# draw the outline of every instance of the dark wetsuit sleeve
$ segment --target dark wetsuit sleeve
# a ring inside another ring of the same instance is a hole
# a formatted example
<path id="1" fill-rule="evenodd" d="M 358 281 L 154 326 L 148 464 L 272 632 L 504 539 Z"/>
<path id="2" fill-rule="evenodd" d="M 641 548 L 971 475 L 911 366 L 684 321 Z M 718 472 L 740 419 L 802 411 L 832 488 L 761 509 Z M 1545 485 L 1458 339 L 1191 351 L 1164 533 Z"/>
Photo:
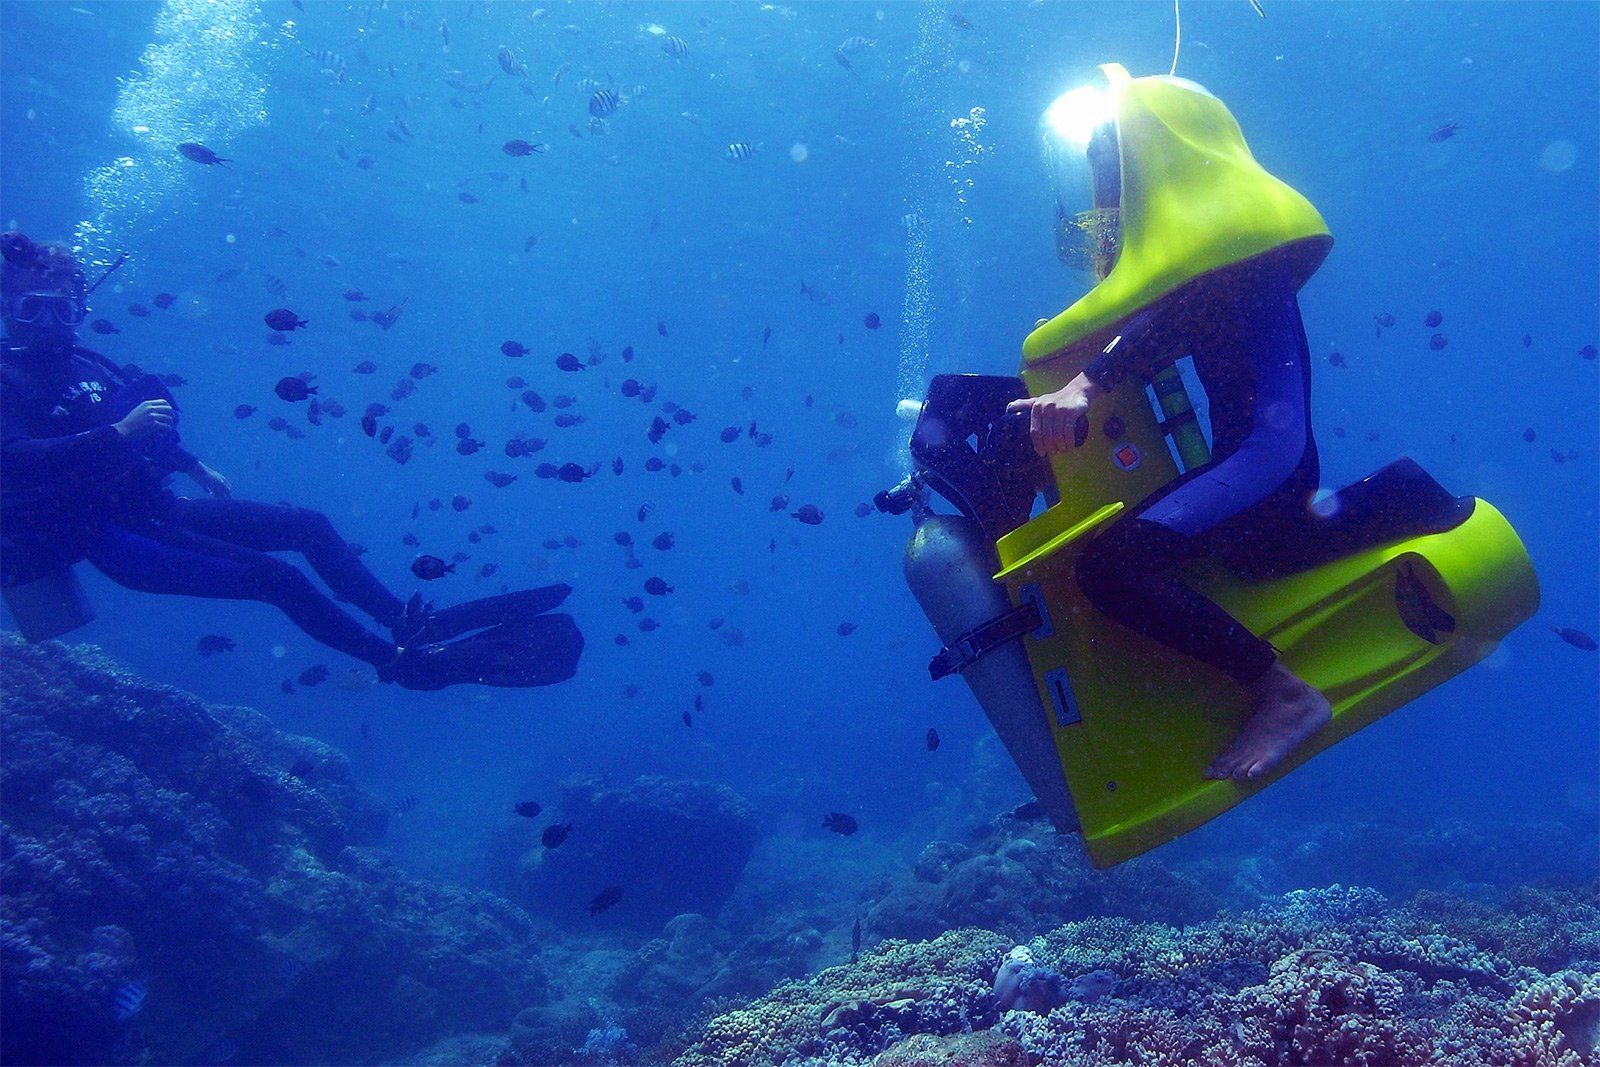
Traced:
<path id="1" fill-rule="evenodd" d="M 1114 389 L 1136 371 L 1145 372 L 1139 360 L 1139 346 L 1132 344 L 1122 343 L 1103 353 L 1086 366 L 1083 373 L 1093 384 L 1106 391 Z"/>
<path id="2" fill-rule="evenodd" d="M 0 407 L 0 462 L 3 466 L 7 495 L 56 490 L 68 484 L 80 485 L 123 474 L 136 462 L 136 455 L 114 426 L 104 426 L 85 432 L 57 438 L 36 438 L 25 432 L 23 421 L 8 402 Z"/>

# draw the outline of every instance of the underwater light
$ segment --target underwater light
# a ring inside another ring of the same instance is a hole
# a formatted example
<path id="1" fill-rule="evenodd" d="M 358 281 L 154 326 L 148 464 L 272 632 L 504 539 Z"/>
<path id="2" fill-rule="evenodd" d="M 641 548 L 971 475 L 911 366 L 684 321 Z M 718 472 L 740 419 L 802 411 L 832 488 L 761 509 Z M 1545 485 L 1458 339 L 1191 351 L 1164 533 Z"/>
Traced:
<path id="1" fill-rule="evenodd" d="M 1092 86 L 1085 86 L 1067 92 L 1058 97 L 1047 109 L 1044 116 L 1044 123 L 1048 131 L 1062 143 L 1062 147 L 1084 152 L 1091 136 L 1096 129 L 1112 121 L 1115 116 L 1114 105 L 1109 93 Z"/>

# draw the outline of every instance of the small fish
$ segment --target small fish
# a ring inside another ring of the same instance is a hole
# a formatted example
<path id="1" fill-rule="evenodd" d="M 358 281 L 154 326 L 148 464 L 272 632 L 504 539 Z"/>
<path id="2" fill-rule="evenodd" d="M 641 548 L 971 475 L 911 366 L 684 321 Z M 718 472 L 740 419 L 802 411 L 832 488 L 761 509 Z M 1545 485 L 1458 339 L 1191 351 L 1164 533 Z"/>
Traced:
<path id="1" fill-rule="evenodd" d="M 926 745 L 927 751 L 931 752 L 935 751 L 939 748 L 941 741 L 939 734 L 935 728 L 930 727 L 926 734 Z"/>
<path id="2" fill-rule="evenodd" d="M 734 492 L 739 495 L 744 495 L 744 489 L 741 478 L 736 476 L 730 479 L 730 485 Z"/>
<path id="3" fill-rule="evenodd" d="M 201 143 L 187 142 L 178 144 L 177 149 L 184 157 L 204 165 L 222 165 L 232 161 L 218 156 L 210 149 Z"/>
<path id="4" fill-rule="evenodd" d="M 244 419 L 249 417 L 255 413 L 258 409 L 252 405 L 246 404 L 239 404 L 234 410 L 233 414 L 236 419 Z"/>
<path id="5" fill-rule="evenodd" d="M 821 827 L 844 836 L 850 836 L 857 832 L 858 826 L 856 819 L 846 813 L 829 812 L 823 818 Z"/>
<path id="6" fill-rule="evenodd" d="M 524 157 L 532 154 L 545 152 L 548 148 L 548 144 L 538 143 L 533 143 L 520 139 L 513 139 L 503 143 L 502 150 L 505 155 L 516 157 Z"/>
<path id="7" fill-rule="evenodd" d="M 1424 325 L 1430 329 L 1438 327 L 1442 322 L 1442 313 L 1437 310 L 1430 310 L 1426 315 L 1424 321 Z"/>
<path id="8" fill-rule="evenodd" d="M 370 414 L 363 414 L 360 419 L 360 426 L 367 437 L 372 438 L 377 437 L 377 425 L 376 418 Z"/>
<path id="9" fill-rule="evenodd" d="M 138 303 L 134 303 L 129 305 L 127 309 L 130 315 L 137 317 L 148 317 L 150 314 L 150 308 Z"/>
<path id="10" fill-rule="evenodd" d="M 264 317 L 264 322 L 270 329 L 280 332 L 288 332 L 308 326 L 308 320 L 302 319 L 291 310 L 286 308 L 280 308 L 269 312 Z"/>
<path id="11" fill-rule="evenodd" d="M 685 727 L 692 728 L 693 724 L 693 720 L 691 712 L 686 709 L 682 714 L 681 718 Z"/>
<path id="12" fill-rule="evenodd" d="M 308 668 L 299 675 L 297 680 L 300 685 L 308 687 L 314 687 L 320 684 L 330 676 L 330 670 L 324 665 L 319 664 Z"/>
<path id="13" fill-rule="evenodd" d="M 757 147 L 745 142 L 735 142 L 729 144 L 724 151 L 724 158 L 729 161 L 737 162 L 749 159 L 758 151 Z"/>
<path id="14" fill-rule="evenodd" d="M 560 846 L 568 837 L 573 828 L 573 824 L 554 824 L 546 828 L 541 835 L 542 845 L 547 849 L 553 849 Z"/>
<path id="15" fill-rule="evenodd" d="M 541 805 L 535 801 L 523 801 L 515 804 L 513 810 L 514 814 L 527 818 L 534 818 L 538 816 L 542 809 Z"/>
<path id="16" fill-rule="evenodd" d="M 880 328 L 881 324 L 881 317 L 875 312 L 868 311 L 863 318 L 863 323 L 868 330 L 876 330 Z"/>
<path id="17" fill-rule="evenodd" d="M 414 795 L 406 795 L 399 799 L 394 806 L 393 810 L 395 815 L 405 814 L 415 810 L 419 803 L 418 797 Z"/>
<path id="18" fill-rule="evenodd" d="M 668 336 L 668 332 L 665 322 L 658 320 L 656 327 L 658 335 L 664 337 Z"/>
<path id="19" fill-rule="evenodd" d="M 1531 443 L 1537 439 L 1537 434 L 1534 428 L 1529 428 L 1525 429 L 1522 435 L 1524 441 Z"/>
<path id="20" fill-rule="evenodd" d="M 596 916 L 609 909 L 619 902 L 623 894 L 622 887 L 613 885 L 606 888 L 594 897 L 586 907 L 591 916 Z"/>
<path id="21" fill-rule="evenodd" d="M 652 541 L 652 546 L 659 551 L 666 551 L 672 549 L 675 543 L 675 539 L 673 534 L 669 532 L 662 532 L 655 537 Z"/>
<path id="22" fill-rule="evenodd" d="M 1429 340 L 1429 346 L 1431 351 L 1439 351 L 1444 349 L 1449 343 L 1447 336 L 1440 333 L 1434 333 Z"/>
<path id="23" fill-rule="evenodd" d="M 647 593 L 656 596 L 664 596 L 673 592 L 675 588 L 659 577 L 651 577 L 645 581 L 644 588 Z"/>
<path id="24" fill-rule="evenodd" d="M 615 112 L 620 104 L 619 96 L 613 90 L 602 88 L 595 91 L 588 102 L 588 110 L 591 115 L 598 118 L 603 118 Z"/>
<path id="25" fill-rule="evenodd" d="M 484 478 L 497 488 L 504 488 L 518 479 L 516 475 L 491 470 L 484 473 Z"/>
<path id="26" fill-rule="evenodd" d="M 202 636 L 198 641 L 196 647 L 197 653 L 204 657 L 219 653 L 232 652 L 236 646 L 234 641 L 226 636 L 213 634 Z"/>
<path id="27" fill-rule="evenodd" d="M 296 402 L 304 400 L 318 391 L 316 387 L 309 386 L 303 379 L 296 377 L 283 377 L 276 385 L 274 391 L 278 397 L 288 402 Z"/>
<path id="28" fill-rule="evenodd" d="M 163 309 L 169 309 L 176 301 L 176 297 L 172 294 L 164 292 L 155 295 L 152 302 L 156 308 Z"/>
<path id="29" fill-rule="evenodd" d="M 1580 357 L 1587 361 L 1592 361 L 1596 360 L 1597 354 L 1597 347 L 1593 344 L 1586 344 L 1577 351 Z"/>
<path id="30" fill-rule="evenodd" d="M 438 557 L 424 554 L 416 557 L 411 565 L 411 571 L 417 578 L 427 581 L 432 581 L 441 578 L 446 574 L 455 572 L 455 565 L 446 563 Z"/>
<path id="31" fill-rule="evenodd" d="M 715 679 L 711 672 L 707 671 L 699 671 L 696 676 L 698 682 L 701 687 L 709 688 L 714 685 Z"/>
<path id="32" fill-rule="evenodd" d="M 1347 368 L 1348 364 L 1347 360 L 1340 352 L 1334 351 L 1329 354 L 1328 361 L 1331 366 L 1342 368 Z"/>
<path id="33" fill-rule="evenodd" d="M 117 334 L 121 332 L 119 327 L 109 320 L 103 318 L 99 318 L 90 322 L 90 327 L 93 332 L 103 335 L 108 335 Z"/>
<path id="34" fill-rule="evenodd" d="M 858 625 L 852 622 L 846 621 L 839 624 L 836 628 L 836 633 L 840 636 L 850 636 L 858 629 Z"/>
<path id="35" fill-rule="evenodd" d="M 1434 130 L 1427 138 L 1428 143 L 1440 143 L 1453 137 L 1462 126 L 1460 122 L 1452 120 Z"/>
<path id="36" fill-rule="evenodd" d="M 824 520 L 824 514 L 820 508 L 813 504 L 803 504 L 798 510 L 791 512 L 791 516 L 803 523 L 809 525 L 820 525 Z"/>
<path id="37" fill-rule="evenodd" d="M 680 37 L 668 35 L 662 42 L 662 50 L 673 59 L 680 62 L 686 58 L 689 52 L 689 47 L 686 41 Z"/>
<path id="38" fill-rule="evenodd" d="M 1593 652 L 1600 648 L 1595 638 L 1584 632 L 1573 628 L 1563 627 L 1552 627 L 1552 631 L 1564 641 L 1570 645 L 1583 651 Z"/>
<path id="39" fill-rule="evenodd" d="M 112 999 L 112 1012 L 117 1021 L 127 1021 L 140 1012 L 147 996 L 147 990 L 143 983 L 136 981 L 128 981 L 118 988 Z"/>
<path id="40" fill-rule="evenodd" d="M 571 353 L 563 353 L 554 361 L 557 368 L 566 372 L 577 372 L 585 369 L 584 363 Z"/>

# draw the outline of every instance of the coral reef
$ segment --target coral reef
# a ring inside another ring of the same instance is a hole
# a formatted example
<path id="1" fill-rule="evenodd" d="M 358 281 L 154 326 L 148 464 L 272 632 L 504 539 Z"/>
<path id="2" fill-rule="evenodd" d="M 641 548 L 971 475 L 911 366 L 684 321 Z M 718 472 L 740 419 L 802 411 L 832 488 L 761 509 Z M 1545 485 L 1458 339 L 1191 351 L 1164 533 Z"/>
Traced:
<path id="1" fill-rule="evenodd" d="M 557 848 L 544 848 L 531 830 L 523 847 L 517 884 L 504 887 L 509 896 L 555 918 L 570 917 L 570 925 L 586 927 L 591 923 L 584 906 L 605 886 L 622 886 L 622 899 L 601 921 L 653 933 L 672 917 L 689 911 L 713 916 L 734 891 L 760 833 L 753 808 L 733 791 L 721 785 L 648 776 L 616 788 L 591 777 L 566 779 L 551 816 L 574 827 L 571 836 Z"/>
<path id="2" fill-rule="evenodd" d="M 518 1008 L 543 996 L 544 982 L 526 915 L 495 896 L 407 881 L 371 847 L 386 825 L 386 806 L 353 786 L 344 756 L 312 740 L 279 734 L 264 717 L 246 709 L 209 707 L 184 693 L 126 675 L 93 649 L 27 644 L 0 634 L 0 747 L 5 792 L 0 833 L 0 1057 L 6 1062 L 201 1062 L 219 1048 L 242 1062 L 351 1062 L 398 1057 L 455 1030 L 504 1028 Z"/>
<path id="3" fill-rule="evenodd" d="M 975 1029 L 974 1021 L 993 1022 L 991 984 L 1009 943 L 990 931 L 964 929 L 949 931 L 932 940 L 916 943 L 885 941 L 854 964 L 830 968 L 808 980 L 785 983 L 749 1005 L 710 1018 L 676 1058 L 677 1067 L 723 1067 L 736 1064 L 860 1062 L 912 1034 L 950 1034 Z"/>
<path id="4" fill-rule="evenodd" d="M 1196 882 L 1148 859 L 1136 860 L 1109 871 L 1097 872 L 1090 866 L 1077 838 L 1011 821 L 1001 821 L 981 848 L 941 841 L 929 844 L 914 866 L 912 880 L 900 882 L 873 905 L 865 924 L 874 936 L 924 940 L 956 926 L 978 926 L 1022 938 L 1037 930 L 1091 915 L 1110 915 L 1189 922 L 1213 916 L 1223 903 Z"/>
<path id="5" fill-rule="evenodd" d="M 1600 970 L 1587 955 L 1594 942 L 1580 930 L 1600 904 L 1600 888 L 1523 892 L 1512 908 L 1472 911 L 1476 923 L 1445 933 L 1440 896 L 1397 909 L 1371 889 L 1337 887 L 1289 893 L 1264 908 L 1183 928 L 1105 916 L 1068 923 L 1030 941 L 1021 955 L 1007 956 L 1007 941 L 990 932 L 963 929 L 920 944 L 889 942 L 855 966 L 834 968 L 706 1021 L 677 1056 L 678 1067 L 753 1067 L 760 1064 L 1046 1063 L 1065 1067 L 1320 1064 L 1382 1065 L 1435 1063 L 1442 1048 L 1452 1064 L 1579 1067 L 1600 1057 Z M 1008 959 L 1062 975 L 1110 971 L 1115 985 L 1100 977 L 1047 1013 L 1017 1009 L 1001 1014 L 991 989 Z M 1559 971 L 1549 975 L 1460 935 L 1517 930 L 1527 920 L 1538 929 L 1570 930 L 1568 951 L 1538 950 Z"/>

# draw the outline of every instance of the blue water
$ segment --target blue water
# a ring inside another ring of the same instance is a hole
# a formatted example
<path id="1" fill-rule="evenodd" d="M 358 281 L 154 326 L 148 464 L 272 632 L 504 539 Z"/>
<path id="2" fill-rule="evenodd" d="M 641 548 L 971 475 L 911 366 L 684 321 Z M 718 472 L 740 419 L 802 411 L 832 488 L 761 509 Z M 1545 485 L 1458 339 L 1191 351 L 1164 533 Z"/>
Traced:
<path id="1" fill-rule="evenodd" d="M 1050 100 L 1113 60 L 1142 75 L 1169 67 L 1172 11 L 1163 4 L 972 5 L 966 30 L 924 4 L 572 4 L 450 3 L 12 3 L 0 4 L 0 218 L 36 237 L 77 241 L 98 264 L 128 253 L 90 307 L 122 332 L 85 340 L 114 359 L 181 376 L 182 440 L 245 497 L 322 509 L 402 596 L 411 593 L 409 530 L 433 553 L 472 552 L 457 574 L 425 590 L 442 602 L 563 580 L 590 641 L 577 679 L 545 691 L 279 688 L 313 663 L 351 669 L 265 606 L 138 596 L 85 572 L 99 620 L 77 633 L 140 673 L 223 703 L 246 704 L 347 752 L 367 789 L 423 801 L 391 827 L 387 846 L 410 872 L 472 884 L 510 801 L 549 794 L 564 775 L 659 773 L 726 783 L 751 799 L 769 835 L 811 838 L 822 811 L 856 813 L 864 850 L 886 866 L 1026 796 L 964 686 L 928 684 L 924 665 L 936 642 L 899 576 L 905 521 L 851 511 L 903 474 L 896 401 L 935 372 L 1014 373 L 1024 333 L 1079 295 L 1053 255 L 1050 199 L 1036 126 Z M 1186 5 L 1179 70 L 1227 102 L 1259 160 L 1318 205 L 1337 243 L 1300 298 L 1314 356 L 1314 421 L 1330 488 L 1411 454 L 1451 491 L 1492 500 L 1523 536 L 1542 580 L 1542 608 L 1485 663 L 1323 755 L 1247 806 L 1262 823 L 1554 819 L 1593 835 L 1600 813 L 1597 658 L 1557 639 L 1551 627 L 1600 631 L 1597 396 L 1597 265 L 1597 7 L 1592 4 L 1289 4 L 1269 2 L 1265 21 L 1240 2 Z M 355 417 L 419 360 L 441 368 L 394 408 L 400 426 L 423 421 L 438 440 L 400 467 L 360 433 Z M 631 373 L 698 416 L 666 437 L 685 473 L 645 472 L 650 411 L 613 388 Z M 272 395 L 273 382 L 307 370 L 352 412 L 317 429 Z M 546 396 L 572 392 L 585 424 L 562 431 L 514 406 L 513 374 Z M 607 463 L 617 455 L 627 472 L 573 485 L 533 477 L 537 461 Z M 677 590 L 649 607 L 662 629 L 642 634 L 621 602 L 652 574 Z M 586 77 L 629 98 L 600 136 L 588 133 Z M 390 331 L 348 319 L 350 286 L 405 311 Z M 261 315 L 285 305 L 311 321 L 286 347 L 268 346 Z M 553 441 L 535 460 L 505 460 L 499 446 L 519 430 Z M 171 148 L 199 139 L 232 163 L 201 168 Z M 717 431 L 754 420 L 774 443 L 720 443 Z M 528 94 L 495 63 L 503 44 L 529 65 Z M 200 659 L 194 642 L 210 632 L 235 638 L 235 652 Z M 460 421 L 491 447 L 467 459 L 451 448 Z M 580 377 L 555 370 L 555 355 L 607 356 Z M 1422 318 L 1440 309 L 1450 347 L 1432 352 Z M 549 144 L 549 152 L 513 159 L 499 150 L 510 137 Z M 145 319 L 126 311 L 163 290 L 180 300 Z M 633 532 L 644 568 L 625 570 L 617 530 Z M 874 40 L 843 68 L 831 54 L 854 34 Z M 343 81 L 324 73 L 305 49 L 343 56 Z M 475 501 L 464 514 L 425 506 L 460 492 Z M 786 514 L 804 502 L 826 512 L 819 527 Z M 266 425 L 278 413 L 307 433 L 294 441 Z M 675 61 L 652 24 L 689 43 Z M 483 480 L 490 468 L 521 475 L 503 490 Z M 507 338 L 533 349 L 522 361 L 499 354 Z M 487 521 L 500 532 L 470 546 L 465 534 Z M 749 160 L 723 158 L 734 141 L 759 148 Z M 1461 132 L 1437 144 L 1427 135 L 1452 120 Z M 663 529 L 677 536 L 668 553 L 647 545 Z M 1375 339 L 1376 313 L 1399 321 Z M 389 139 L 398 115 L 414 137 Z M 680 717 L 702 692 L 691 730 Z M 541 548 L 571 534 L 582 547 Z"/>

